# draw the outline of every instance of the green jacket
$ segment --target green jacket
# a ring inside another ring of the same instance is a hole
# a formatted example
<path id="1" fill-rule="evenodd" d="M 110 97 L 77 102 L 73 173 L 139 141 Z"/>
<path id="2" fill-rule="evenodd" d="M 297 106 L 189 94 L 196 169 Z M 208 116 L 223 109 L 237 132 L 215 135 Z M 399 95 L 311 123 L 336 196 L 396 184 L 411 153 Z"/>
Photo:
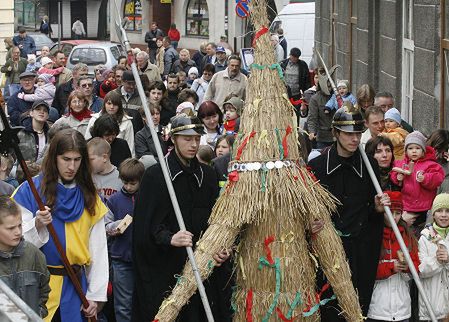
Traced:
<path id="1" fill-rule="evenodd" d="M 17 79 L 21 73 L 25 72 L 28 63 L 26 59 L 21 57 L 19 60 L 18 65 L 18 70 L 16 71 L 15 72 L 13 68 L 10 72 L 8 68 L 13 66 L 13 62 L 12 59 L 8 59 L 5 64 L 1 68 L 1 72 L 5 74 L 9 79 L 11 82 L 17 75 Z"/>
<path id="2" fill-rule="evenodd" d="M 22 239 L 18 246 L 10 253 L 0 251 L 0 278 L 26 303 L 41 317 L 46 317 L 48 313 L 46 305 L 49 296 L 50 288 L 49 284 L 50 276 L 47 267 L 45 257 L 41 251 L 32 244 Z"/>

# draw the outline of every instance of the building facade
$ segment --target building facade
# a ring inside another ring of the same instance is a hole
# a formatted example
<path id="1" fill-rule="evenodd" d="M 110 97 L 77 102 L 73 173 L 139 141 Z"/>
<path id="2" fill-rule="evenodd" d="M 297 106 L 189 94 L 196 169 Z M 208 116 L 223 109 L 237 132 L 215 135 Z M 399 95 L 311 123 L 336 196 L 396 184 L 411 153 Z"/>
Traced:
<path id="1" fill-rule="evenodd" d="M 0 64 L 3 64 L 5 62 L 6 52 L 5 45 L 3 39 L 7 37 L 11 37 L 14 31 L 14 0 L 2 0 L 0 3 Z"/>
<path id="2" fill-rule="evenodd" d="M 144 39 L 145 33 L 149 30 L 150 24 L 155 20 L 166 35 L 172 21 L 176 25 L 181 34 L 181 40 L 178 47 L 192 49 L 198 49 L 202 41 L 219 41 L 221 35 L 227 35 L 231 46 L 238 50 L 248 45 L 250 37 L 246 35 L 250 30 L 248 19 L 238 17 L 235 10 L 236 0 L 225 0 L 221 1 L 215 0 L 115 0 L 119 6 L 121 15 L 127 17 L 126 25 L 130 42 L 137 45 L 145 45 Z M 269 11 L 273 18 L 289 1 L 287 0 L 271 0 Z M 116 14 L 116 9 L 111 9 L 111 40 L 118 41 L 114 26 Z M 110 4 L 115 6 L 114 0 L 110 0 Z"/>
<path id="3" fill-rule="evenodd" d="M 14 16 L 16 31 L 18 26 L 24 26 L 30 31 L 38 30 L 43 16 L 48 16 L 53 32 L 53 37 L 58 39 L 59 31 L 59 26 L 58 21 L 60 18 L 61 24 L 61 38 L 69 39 L 73 37 L 71 26 L 77 17 L 83 22 L 87 34 L 87 38 L 98 39 L 109 39 L 109 9 L 108 0 L 19 0 L 14 0 L 15 18 Z"/>
<path id="4" fill-rule="evenodd" d="M 401 112 L 402 116 L 416 128 L 428 134 L 438 127 L 447 128 L 449 124 L 449 85 L 448 63 L 449 53 L 449 0 L 316 0 L 315 45 L 329 65 L 338 64 L 342 66 L 337 75 L 341 79 L 350 79 L 353 93 L 363 82 L 372 85 L 376 91 L 390 91 L 395 97 L 395 105 Z"/>

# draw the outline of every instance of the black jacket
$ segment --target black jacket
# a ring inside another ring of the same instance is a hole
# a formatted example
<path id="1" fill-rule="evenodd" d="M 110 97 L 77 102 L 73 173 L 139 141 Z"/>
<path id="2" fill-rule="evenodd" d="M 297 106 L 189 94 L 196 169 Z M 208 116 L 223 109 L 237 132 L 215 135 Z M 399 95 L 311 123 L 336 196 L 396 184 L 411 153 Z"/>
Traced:
<path id="1" fill-rule="evenodd" d="M 135 283 L 132 316 L 132 321 L 152 321 L 164 299 L 176 284 L 176 274 L 181 274 L 183 268 L 186 263 L 187 255 L 185 248 L 174 247 L 170 245 L 172 236 L 179 231 L 179 228 L 162 173 L 160 164 L 156 164 L 145 171 L 136 200 L 134 211 L 133 238 L 133 258 Z M 196 158 L 192 160 L 189 167 L 184 166 L 173 151 L 166 158 L 170 176 L 173 183 L 186 228 L 194 235 L 193 240 L 194 246 L 208 226 L 208 220 L 213 206 L 218 195 L 215 173 L 210 167 L 199 163 Z M 203 310 L 198 295 L 194 295 L 189 304 L 181 313 L 177 320 L 185 322 L 201 322 L 206 320 L 202 315 Z M 210 282 L 206 284 L 206 290 L 214 287 Z"/>
<path id="2" fill-rule="evenodd" d="M 56 90 L 55 97 L 52 106 L 58 110 L 60 116 L 61 116 L 66 113 L 65 112 L 67 108 L 67 104 L 68 98 L 72 91 L 74 90 L 73 86 L 72 81 L 59 85 Z"/>
<path id="3" fill-rule="evenodd" d="M 111 153 L 110 160 L 112 164 L 118 168 L 123 161 L 128 158 L 132 157 L 130 149 L 128 144 L 126 140 L 119 138 L 115 138 L 111 145 Z"/>
<path id="4" fill-rule="evenodd" d="M 148 48 L 151 49 L 156 49 L 158 48 L 156 43 L 157 42 L 152 40 L 153 38 L 164 37 L 164 35 L 163 31 L 157 28 L 155 31 L 149 30 L 145 35 L 145 41 L 148 45 Z"/>
<path id="5" fill-rule="evenodd" d="M 300 59 L 299 59 L 298 63 L 299 65 L 298 82 L 300 90 L 304 92 L 311 87 L 310 82 L 309 68 L 306 62 Z M 280 65 L 283 71 L 284 72 L 285 72 L 287 65 L 289 61 L 289 57 L 280 62 Z"/>
<path id="6" fill-rule="evenodd" d="M 136 133 L 135 138 L 135 149 L 136 157 L 139 158 L 145 155 L 153 155 L 157 161 L 157 154 L 155 146 L 152 137 L 150 129 L 148 126 L 144 126 L 140 131 Z M 162 151 L 164 155 L 167 153 L 167 146 L 165 141 L 163 141 L 161 135 L 159 135 L 159 141 L 161 145 Z M 161 132 L 162 127 L 160 124 L 158 127 L 158 134 L 162 133 Z"/>

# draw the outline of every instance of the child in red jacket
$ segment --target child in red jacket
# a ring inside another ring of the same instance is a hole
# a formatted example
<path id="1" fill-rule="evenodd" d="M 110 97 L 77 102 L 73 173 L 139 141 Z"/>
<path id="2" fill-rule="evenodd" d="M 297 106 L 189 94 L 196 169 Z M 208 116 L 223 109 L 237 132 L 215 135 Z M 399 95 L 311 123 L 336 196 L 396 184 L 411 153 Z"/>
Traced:
<path id="1" fill-rule="evenodd" d="M 437 193 L 437 189 L 442 183 L 445 177 L 445 173 L 442 167 L 436 161 L 436 155 L 435 151 L 432 147 L 426 146 L 426 139 L 422 133 L 415 131 L 407 135 L 405 142 L 405 156 L 403 160 L 398 160 L 394 162 L 394 167 L 404 169 L 412 160 L 413 164 L 410 174 L 405 174 L 397 172 L 393 170 L 390 175 L 392 182 L 397 185 L 402 186 L 401 192 L 402 192 L 404 211 L 402 218 L 406 221 L 409 226 L 413 225 L 419 234 L 425 224 L 428 210 L 432 208 L 432 203 Z"/>
<path id="2" fill-rule="evenodd" d="M 409 286 L 409 269 L 392 228 L 386 214 L 384 214 L 384 220 L 385 224 L 380 258 L 377 270 L 377 274 L 368 314 L 369 319 L 388 321 L 404 321 L 411 317 L 411 300 Z M 390 196 L 391 206 L 390 208 L 401 235 L 408 249 L 411 258 L 416 269 L 418 271 L 419 262 L 417 242 L 412 232 L 408 230 L 407 224 L 401 218 L 403 208 L 401 192 L 392 191 L 385 192 Z"/>

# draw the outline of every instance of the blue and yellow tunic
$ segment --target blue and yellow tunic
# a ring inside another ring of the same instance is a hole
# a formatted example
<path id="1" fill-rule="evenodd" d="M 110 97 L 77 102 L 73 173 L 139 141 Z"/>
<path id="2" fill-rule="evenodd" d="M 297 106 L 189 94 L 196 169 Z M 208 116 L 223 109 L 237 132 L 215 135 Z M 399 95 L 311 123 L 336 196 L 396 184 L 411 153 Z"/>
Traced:
<path id="1" fill-rule="evenodd" d="M 90 234 L 93 226 L 103 218 L 107 212 L 107 208 L 98 196 L 95 207 L 95 215 L 90 214 L 84 206 L 84 200 L 82 192 L 78 185 L 68 188 L 59 182 L 57 189 L 57 198 L 56 205 L 51 209 L 52 219 L 52 223 L 54 227 L 71 265 L 89 266 L 92 261 L 89 250 L 89 246 Z M 60 314 L 63 321 L 80 322 L 87 321 L 80 310 L 81 301 L 75 289 L 68 276 L 51 275 L 50 282 L 51 291 L 46 305 L 49 313 L 45 320 L 50 322 L 58 308 L 60 309 Z M 32 194 L 29 184 L 26 182 L 19 186 L 12 196 L 15 201 L 35 215 L 38 210 L 38 206 Z M 49 241 L 40 248 L 46 258 L 48 267 L 62 268 L 63 264 L 52 238 L 50 237 Z M 81 276 L 81 283 L 84 293 L 88 288 L 85 270 L 83 268 Z M 42 176 L 38 176 L 33 180 L 39 192 Z"/>

